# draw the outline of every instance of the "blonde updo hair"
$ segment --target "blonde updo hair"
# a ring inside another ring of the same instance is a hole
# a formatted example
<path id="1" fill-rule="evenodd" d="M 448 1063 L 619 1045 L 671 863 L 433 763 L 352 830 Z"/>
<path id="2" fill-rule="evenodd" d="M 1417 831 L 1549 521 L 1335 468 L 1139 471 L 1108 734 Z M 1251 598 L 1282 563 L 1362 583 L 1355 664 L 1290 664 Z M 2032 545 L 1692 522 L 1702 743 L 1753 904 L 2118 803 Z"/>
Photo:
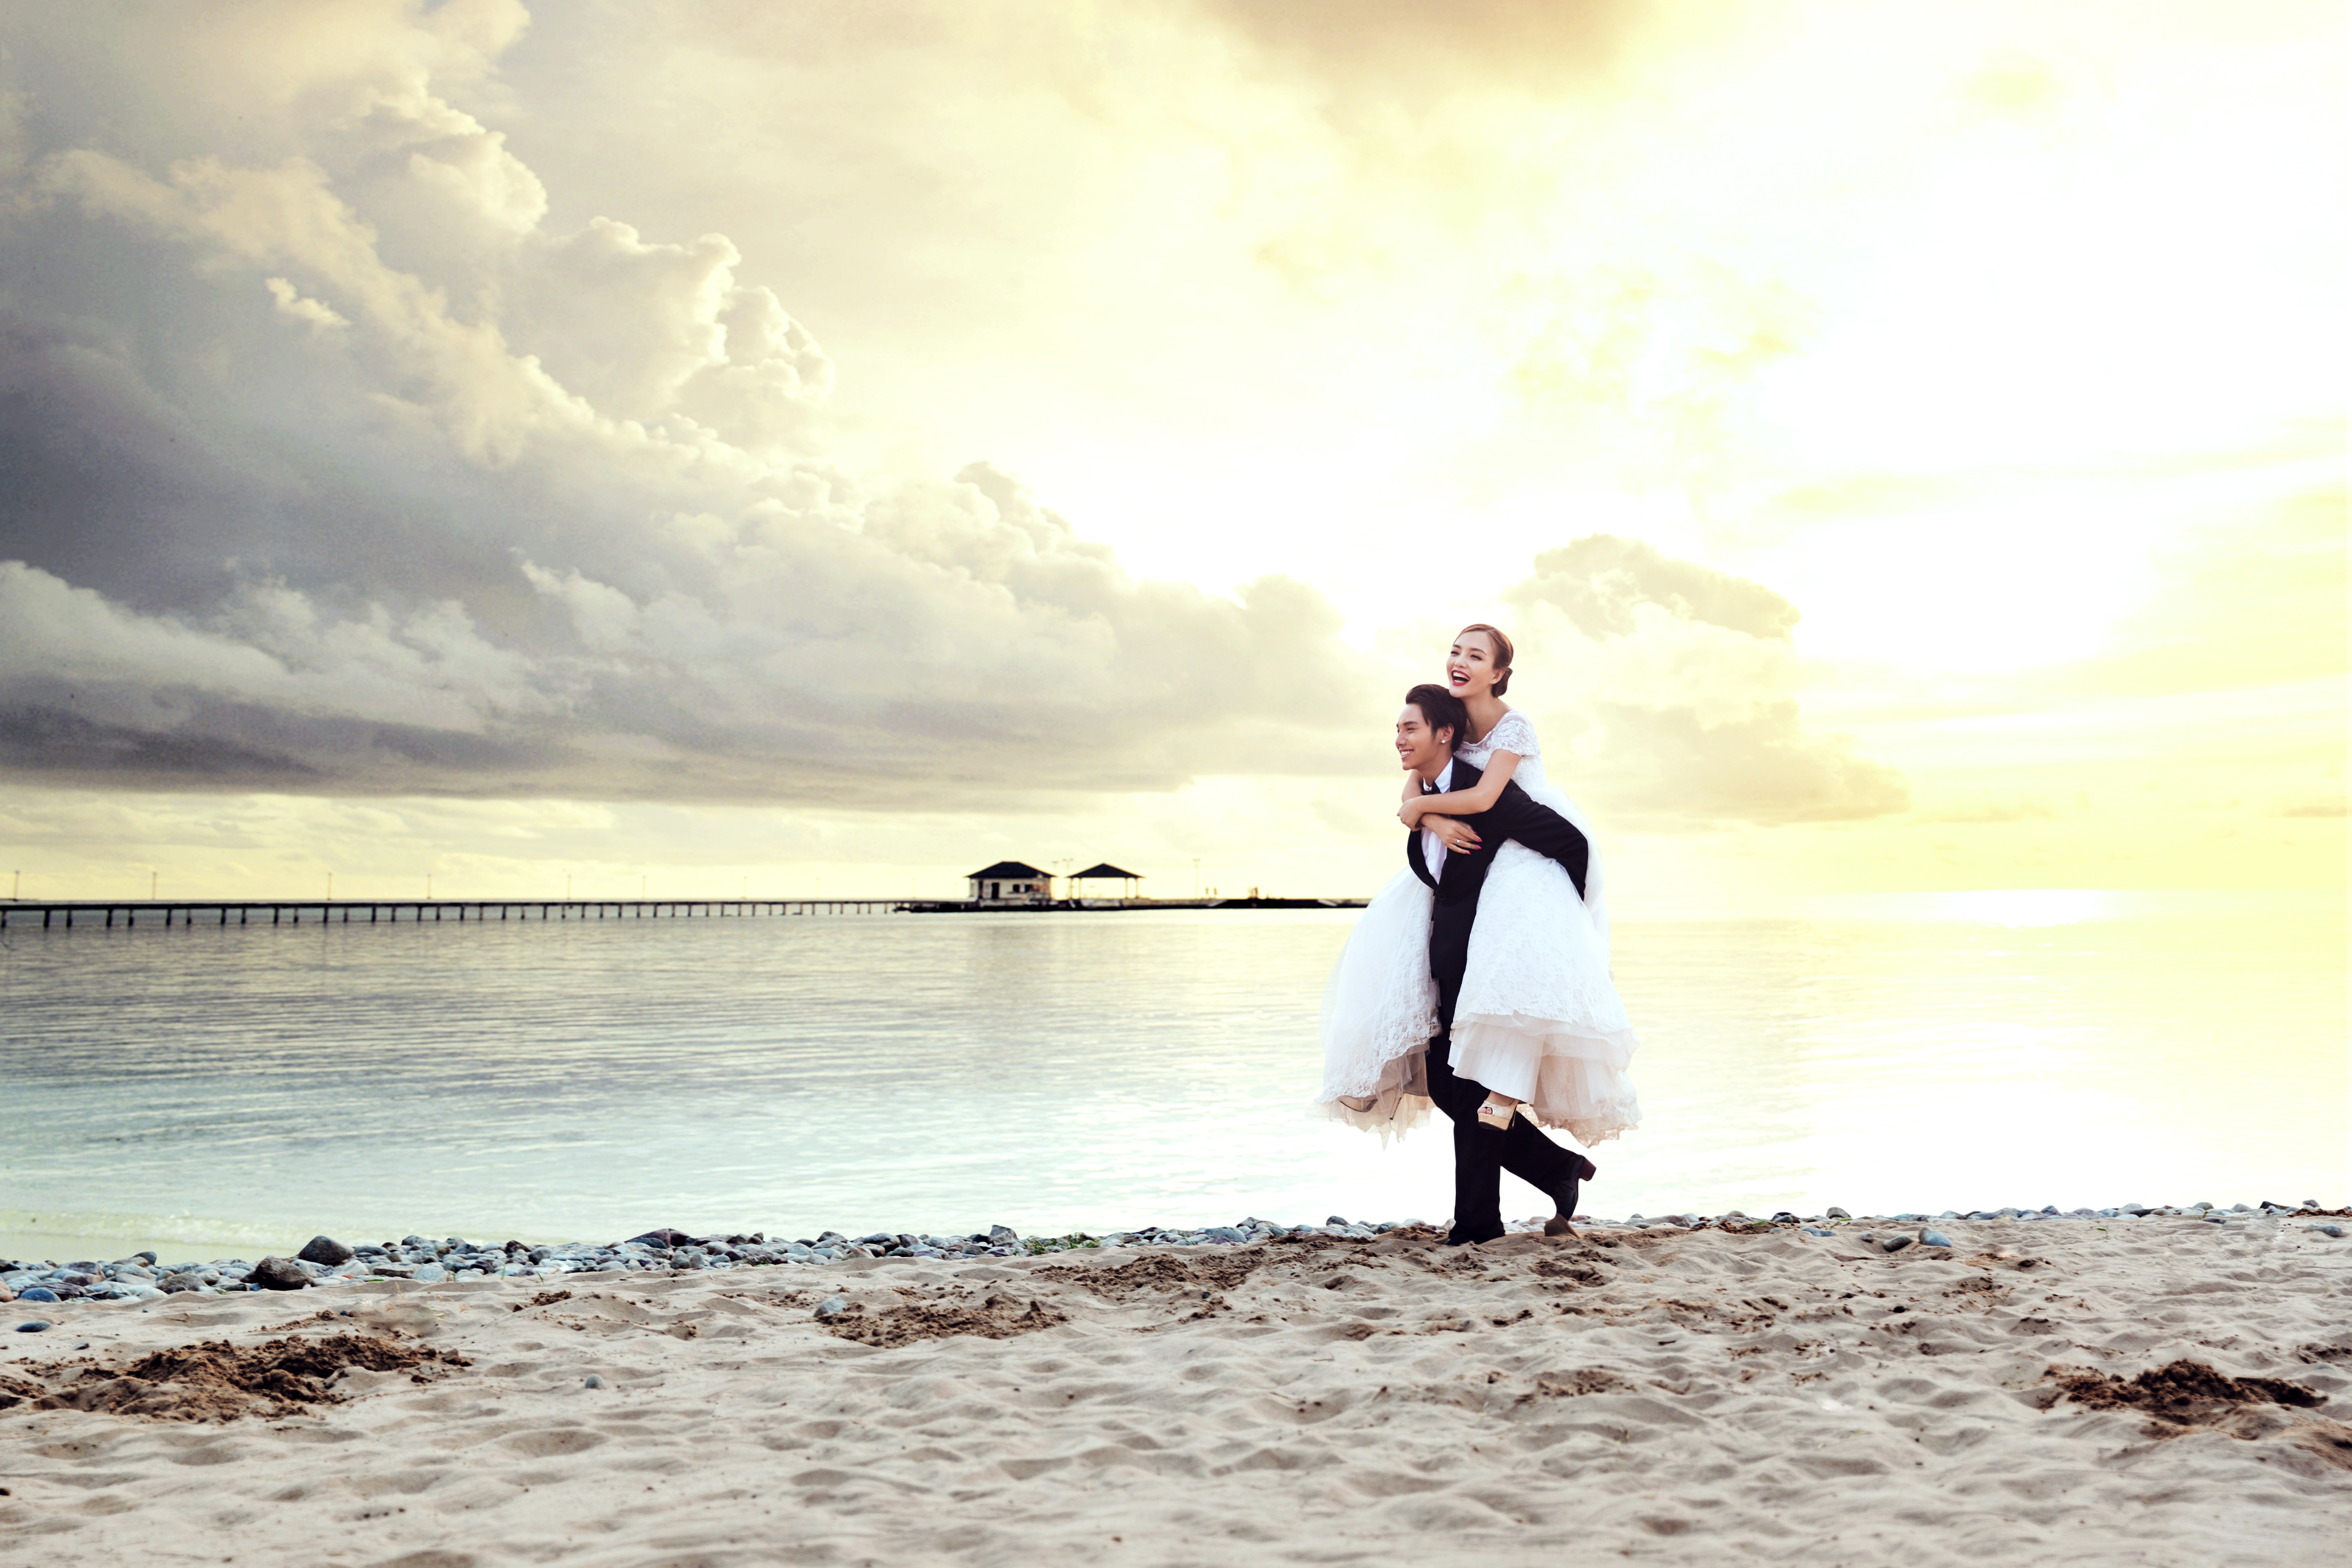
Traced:
<path id="1" fill-rule="evenodd" d="M 1456 636 L 1456 642 L 1464 636 L 1474 632 L 1486 635 L 1492 647 L 1496 675 L 1491 689 L 1494 696 L 1499 698 L 1506 694 L 1515 656 L 1514 647 L 1510 638 L 1497 627 L 1485 623 L 1475 623 L 1464 627 Z"/>

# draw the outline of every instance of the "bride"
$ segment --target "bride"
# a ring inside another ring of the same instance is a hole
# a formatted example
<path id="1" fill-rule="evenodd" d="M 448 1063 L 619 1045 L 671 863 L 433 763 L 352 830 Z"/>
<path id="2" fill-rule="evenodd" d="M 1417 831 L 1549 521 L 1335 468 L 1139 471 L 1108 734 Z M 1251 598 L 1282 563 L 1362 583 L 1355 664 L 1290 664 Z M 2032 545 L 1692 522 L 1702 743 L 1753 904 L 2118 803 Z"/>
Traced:
<path id="1" fill-rule="evenodd" d="M 1512 841 L 1500 846 L 1484 883 L 1452 1027 L 1452 1071 L 1490 1091 L 1479 1120 L 1502 1128 L 1517 1113 L 1591 1146 L 1639 1125 L 1639 1107 L 1627 1070 L 1637 1041 L 1611 977 L 1602 870 L 1597 849 L 1591 850 L 1582 896 L 1560 864 Z M 1425 1121 L 1429 1106 L 1423 1055 L 1440 1026 L 1428 957 L 1431 893 L 1409 869 L 1393 879 L 1369 905 L 1328 981 L 1322 1013 L 1327 1076 L 1321 1100 L 1328 1114 L 1388 1136 Z M 1510 781 L 1593 838 L 1589 821 L 1546 776 L 1533 724 L 1502 700 L 1512 673 L 1513 645 L 1499 629 L 1480 623 L 1463 629 L 1447 657 L 1448 685 L 1468 709 L 1471 731 L 1454 754 L 1484 771 L 1474 788 L 1425 796 L 1410 774 L 1399 815 L 1408 828 L 1454 826 L 1423 819 L 1473 817 L 1491 807 Z"/>

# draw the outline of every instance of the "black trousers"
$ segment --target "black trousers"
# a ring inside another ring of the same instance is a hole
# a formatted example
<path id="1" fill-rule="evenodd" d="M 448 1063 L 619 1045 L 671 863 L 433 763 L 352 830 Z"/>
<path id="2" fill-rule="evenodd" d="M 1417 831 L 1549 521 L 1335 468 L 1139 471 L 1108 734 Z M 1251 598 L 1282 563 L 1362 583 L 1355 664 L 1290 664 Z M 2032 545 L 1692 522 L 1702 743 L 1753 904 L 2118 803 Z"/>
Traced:
<path id="1" fill-rule="evenodd" d="M 1453 1239 L 1486 1241 L 1506 1234 L 1500 1210 L 1500 1175 L 1506 1169 L 1558 1202 L 1571 1184 L 1591 1173 L 1583 1156 L 1553 1142 L 1526 1116 L 1515 1116 L 1507 1131 L 1499 1133 L 1480 1123 L 1476 1112 L 1488 1092 L 1486 1087 L 1454 1073 L 1450 1063 L 1450 1023 L 1431 1041 L 1427 1059 L 1429 1090 L 1433 1102 L 1452 1120 L 1455 1180 Z"/>

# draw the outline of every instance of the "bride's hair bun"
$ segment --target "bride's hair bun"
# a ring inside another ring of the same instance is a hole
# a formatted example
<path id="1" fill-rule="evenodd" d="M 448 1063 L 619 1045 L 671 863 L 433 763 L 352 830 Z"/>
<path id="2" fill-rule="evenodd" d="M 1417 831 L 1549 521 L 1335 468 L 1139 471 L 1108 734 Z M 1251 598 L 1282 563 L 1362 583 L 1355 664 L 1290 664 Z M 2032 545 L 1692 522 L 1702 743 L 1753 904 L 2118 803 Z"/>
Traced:
<path id="1" fill-rule="evenodd" d="M 1491 641 L 1496 675 L 1491 689 L 1494 696 L 1499 698 L 1505 695 L 1515 658 L 1514 647 L 1510 638 L 1497 627 L 1486 623 L 1475 623 L 1465 626 L 1457 634 L 1456 642 L 1463 636 L 1473 632 L 1485 634 Z"/>

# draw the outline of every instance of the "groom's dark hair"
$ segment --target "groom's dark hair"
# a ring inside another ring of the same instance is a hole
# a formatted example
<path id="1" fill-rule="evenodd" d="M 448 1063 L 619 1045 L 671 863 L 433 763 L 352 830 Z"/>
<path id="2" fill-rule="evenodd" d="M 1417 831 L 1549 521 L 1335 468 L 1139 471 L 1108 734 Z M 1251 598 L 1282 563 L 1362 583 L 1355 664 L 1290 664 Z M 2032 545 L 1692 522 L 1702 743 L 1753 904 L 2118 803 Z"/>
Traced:
<path id="1" fill-rule="evenodd" d="M 1452 731 L 1452 747 L 1458 748 L 1466 737 L 1469 720 L 1465 704 L 1448 689 L 1433 684 L 1420 684 L 1412 688 L 1405 695 L 1404 703 L 1418 708 L 1424 721 L 1433 731 L 1448 730 Z"/>

